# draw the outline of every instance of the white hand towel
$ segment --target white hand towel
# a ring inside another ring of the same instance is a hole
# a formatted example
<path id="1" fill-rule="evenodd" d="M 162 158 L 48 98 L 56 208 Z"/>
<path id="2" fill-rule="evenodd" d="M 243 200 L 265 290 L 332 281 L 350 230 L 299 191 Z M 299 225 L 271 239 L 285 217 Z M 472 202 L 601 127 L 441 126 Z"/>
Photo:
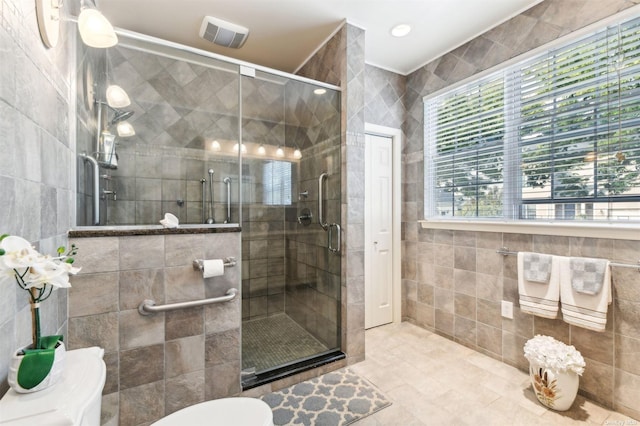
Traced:
<path id="1" fill-rule="evenodd" d="M 222 259 L 212 259 L 208 260 L 203 260 L 203 277 L 206 278 L 220 276 L 224 274 L 224 263 Z"/>
<path id="2" fill-rule="evenodd" d="M 601 290 L 597 294 L 591 295 L 576 291 L 572 285 L 571 266 L 570 258 L 563 258 L 560 265 L 560 287 L 562 312 L 564 321 L 570 324 L 596 331 L 604 331 L 606 327 L 606 323 L 608 307 L 612 300 L 610 268 L 608 261 L 605 270 L 604 278 Z"/>
<path id="3" fill-rule="evenodd" d="M 517 261 L 519 301 L 521 311 L 527 313 L 547 318 L 553 319 L 557 317 L 559 297 L 560 296 L 559 281 L 559 256 L 551 256 L 551 266 L 548 283 L 543 283 L 525 280 L 524 265 L 525 252 L 518 252 Z"/>

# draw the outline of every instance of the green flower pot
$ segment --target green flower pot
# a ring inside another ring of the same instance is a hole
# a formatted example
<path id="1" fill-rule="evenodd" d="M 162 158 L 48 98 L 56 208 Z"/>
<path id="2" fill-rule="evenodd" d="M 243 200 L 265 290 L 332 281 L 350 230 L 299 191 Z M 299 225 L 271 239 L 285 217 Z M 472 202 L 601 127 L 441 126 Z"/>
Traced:
<path id="1" fill-rule="evenodd" d="M 59 381 L 61 377 L 65 367 L 66 350 L 61 336 L 44 336 L 41 345 L 44 349 L 32 349 L 32 344 L 15 352 L 12 358 L 9 369 L 8 380 L 9 385 L 15 392 L 22 393 L 27 393 L 36 392 L 47 388 L 53 385 Z"/>

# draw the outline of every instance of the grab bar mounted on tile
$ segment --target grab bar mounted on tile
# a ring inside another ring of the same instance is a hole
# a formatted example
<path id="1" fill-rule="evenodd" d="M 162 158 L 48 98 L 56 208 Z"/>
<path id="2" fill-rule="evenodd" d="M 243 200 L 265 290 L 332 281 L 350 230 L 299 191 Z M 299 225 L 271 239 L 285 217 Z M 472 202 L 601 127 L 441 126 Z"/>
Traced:
<path id="1" fill-rule="evenodd" d="M 156 306 L 155 301 L 147 299 L 140 303 L 138 310 L 140 314 L 146 316 L 155 313 L 200 306 L 217 303 L 227 302 L 232 300 L 238 295 L 238 289 L 234 288 L 231 288 L 227 291 L 225 296 L 192 301 L 172 303 L 173 304 L 157 305 Z"/>

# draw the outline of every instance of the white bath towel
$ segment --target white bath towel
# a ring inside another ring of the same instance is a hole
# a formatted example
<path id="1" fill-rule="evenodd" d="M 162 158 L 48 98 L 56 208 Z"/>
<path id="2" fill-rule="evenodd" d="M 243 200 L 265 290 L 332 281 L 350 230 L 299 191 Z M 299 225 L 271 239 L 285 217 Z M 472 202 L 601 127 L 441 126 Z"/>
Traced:
<path id="1" fill-rule="evenodd" d="M 520 308 L 522 312 L 553 319 L 557 317 L 559 297 L 560 296 L 559 283 L 559 256 L 552 256 L 551 261 L 551 267 L 549 275 L 549 279 L 547 283 L 541 282 L 530 281 L 525 278 L 524 267 L 524 263 L 525 256 L 529 253 L 519 252 L 517 258 L 518 284 Z"/>
<path id="2" fill-rule="evenodd" d="M 563 258 L 560 263 L 560 281 L 561 303 L 564 321 L 570 324 L 596 331 L 605 331 L 608 307 L 612 300 L 610 267 L 607 261 L 601 290 L 596 294 L 592 295 L 582 292 L 577 291 L 572 284 L 572 279 L 571 262 L 570 258 Z"/>

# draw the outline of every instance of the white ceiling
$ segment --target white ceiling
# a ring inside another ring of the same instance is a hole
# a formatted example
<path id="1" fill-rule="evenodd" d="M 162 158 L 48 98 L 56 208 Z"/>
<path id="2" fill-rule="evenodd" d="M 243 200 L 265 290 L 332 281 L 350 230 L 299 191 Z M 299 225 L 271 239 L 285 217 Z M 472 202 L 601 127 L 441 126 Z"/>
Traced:
<path id="1" fill-rule="evenodd" d="M 97 0 L 98 7 L 114 26 L 142 33 L 283 71 L 294 73 L 345 21 L 365 29 L 365 59 L 367 63 L 405 75 L 425 64 L 536 4 L 542 0 Z M 198 34 L 202 19 L 207 14 L 249 28 L 249 38 L 241 49 L 224 48 L 201 39 Z M 398 23 L 409 23 L 413 29 L 407 37 L 399 39 L 390 35 L 390 29 Z"/>

